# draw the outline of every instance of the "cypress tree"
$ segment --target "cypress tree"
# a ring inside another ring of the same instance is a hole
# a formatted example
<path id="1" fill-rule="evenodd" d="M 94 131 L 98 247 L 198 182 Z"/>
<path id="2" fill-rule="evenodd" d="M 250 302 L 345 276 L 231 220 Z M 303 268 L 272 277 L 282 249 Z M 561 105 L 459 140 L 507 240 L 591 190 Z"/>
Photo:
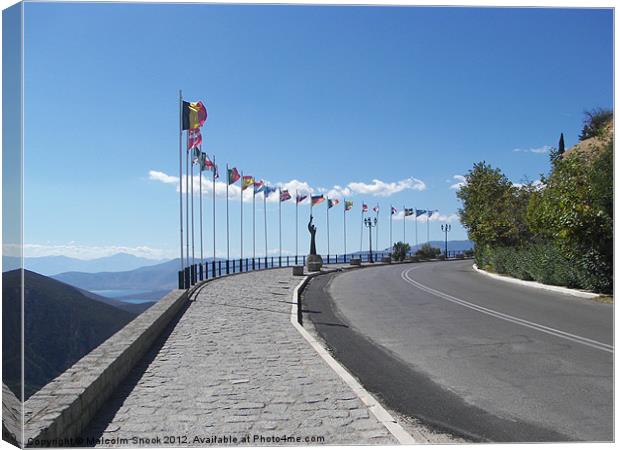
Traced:
<path id="1" fill-rule="evenodd" d="M 558 154 L 561 155 L 564 153 L 565 149 L 565 147 L 563 133 L 561 133 L 560 139 L 559 141 Z"/>

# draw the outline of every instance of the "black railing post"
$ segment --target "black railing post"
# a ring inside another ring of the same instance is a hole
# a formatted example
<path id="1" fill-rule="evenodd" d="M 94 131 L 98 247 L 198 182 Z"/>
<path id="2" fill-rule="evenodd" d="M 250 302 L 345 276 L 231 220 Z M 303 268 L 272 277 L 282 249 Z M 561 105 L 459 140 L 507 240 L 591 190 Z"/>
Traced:
<path id="1" fill-rule="evenodd" d="M 190 269 L 191 268 L 187 267 L 185 268 L 184 269 L 184 288 L 187 289 L 190 287 Z"/>
<path id="2" fill-rule="evenodd" d="M 218 270 L 220 278 L 222 274 L 222 263 L 221 265 L 222 261 L 220 259 L 218 262 Z"/>
<path id="3" fill-rule="evenodd" d="M 178 271 L 178 289 L 183 289 L 184 287 L 184 278 L 183 271 Z"/>
<path id="4" fill-rule="evenodd" d="M 286 265 L 287 267 L 290 266 L 289 257 L 288 255 L 287 258 L 287 264 Z"/>

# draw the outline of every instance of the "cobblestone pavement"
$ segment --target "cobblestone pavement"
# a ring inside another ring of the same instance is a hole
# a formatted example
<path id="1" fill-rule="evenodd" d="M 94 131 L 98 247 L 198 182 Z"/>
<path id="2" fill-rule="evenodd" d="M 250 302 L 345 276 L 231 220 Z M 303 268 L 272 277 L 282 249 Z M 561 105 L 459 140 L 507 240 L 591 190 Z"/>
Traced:
<path id="1" fill-rule="evenodd" d="M 231 276 L 208 283 L 180 318 L 120 387 L 91 424 L 84 437 L 98 439 L 98 446 L 170 446 L 181 445 L 212 446 L 214 439 L 235 438 L 238 445 L 278 445 L 272 438 L 283 436 L 301 438 L 300 444 L 393 444 L 398 443 L 342 380 L 338 377 L 295 329 L 290 322 L 291 302 L 294 288 L 302 279 L 293 277 L 289 268 Z"/>

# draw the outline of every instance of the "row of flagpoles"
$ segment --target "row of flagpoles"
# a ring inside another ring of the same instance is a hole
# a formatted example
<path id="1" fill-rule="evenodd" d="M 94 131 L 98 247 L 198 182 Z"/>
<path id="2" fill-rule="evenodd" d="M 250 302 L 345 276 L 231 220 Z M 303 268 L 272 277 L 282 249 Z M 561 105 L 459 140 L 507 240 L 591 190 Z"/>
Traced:
<path id="1" fill-rule="evenodd" d="M 179 90 L 180 119 L 179 152 L 180 238 L 181 271 L 195 264 L 194 221 L 194 165 L 199 166 L 200 263 L 204 262 L 203 244 L 202 171 L 210 171 L 212 179 L 213 209 L 213 261 L 216 261 L 216 219 L 215 215 L 216 181 L 219 177 L 219 172 L 214 155 L 211 160 L 206 153 L 202 151 L 202 139 L 201 128 L 207 120 L 207 111 L 202 102 L 185 102 Z M 239 259 L 243 259 L 243 194 L 246 189 L 252 188 L 252 224 L 253 230 L 252 257 L 256 259 L 256 222 L 255 211 L 256 195 L 262 193 L 264 209 L 264 232 L 265 258 L 268 254 L 266 199 L 277 191 L 279 196 L 279 256 L 282 257 L 282 203 L 293 198 L 288 190 L 271 186 L 264 181 L 239 172 L 235 166 L 231 168 L 226 164 L 226 248 L 227 260 L 230 260 L 229 193 L 229 187 L 241 180 L 240 207 L 241 220 L 240 225 L 241 254 Z M 327 200 L 327 254 L 330 254 L 329 210 L 341 202 L 337 199 L 329 198 L 323 195 L 311 195 L 295 191 L 295 256 L 299 255 L 298 242 L 298 206 L 310 196 L 311 215 L 313 207 Z M 403 207 L 403 242 L 406 242 L 406 217 L 415 215 L 415 240 L 418 245 L 417 217 L 426 216 L 427 232 L 427 243 L 430 237 L 429 220 L 437 210 L 421 210 Z M 185 241 L 184 238 L 183 203 L 183 131 L 186 131 L 185 168 Z M 344 235 L 344 254 L 346 254 L 346 213 L 353 208 L 353 201 L 343 199 Z M 368 211 L 368 204 L 362 203 L 361 214 L 360 253 L 363 247 L 364 216 Z M 393 244 L 392 235 L 392 219 L 399 211 L 391 205 L 390 210 L 390 249 Z M 371 209 L 379 218 L 379 204 Z M 376 237 L 375 242 L 378 242 L 378 225 L 375 229 Z M 191 181 L 191 204 L 189 197 Z M 191 258 L 190 255 L 190 233 L 191 235 Z M 190 172 L 190 152 L 192 157 Z"/>

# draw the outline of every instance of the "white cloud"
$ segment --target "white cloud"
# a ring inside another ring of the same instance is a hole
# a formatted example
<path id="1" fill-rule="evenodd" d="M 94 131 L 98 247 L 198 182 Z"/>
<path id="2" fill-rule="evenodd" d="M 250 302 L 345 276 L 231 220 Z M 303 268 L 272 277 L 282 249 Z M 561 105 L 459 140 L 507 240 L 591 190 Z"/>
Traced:
<path id="1" fill-rule="evenodd" d="M 164 259 L 176 257 L 176 251 L 153 248 L 146 246 L 138 246 L 134 247 L 113 245 L 105 246 L 90 246 L 77 244 L 73 242 L 65 244 L 23 244 L 24 257 L 57 256 L 66 256 L 74 258 L 87 260 L 109 256 L 119 253 L 127 253 L 135 256 L 153 259 Z"/>
<path id="2" fill-rule="evenodd" d="M 353 194 L 368 194 L 381 197 L 388 197 L 404 190 L 415 190 L 422 191 L 426 189 L 424 181 L 411 177 L 400 181 L 387 183 L 377 179 L 373 179 L 372 183 L 354 182 L 349 183 L 347 186 Z"/>
<path id="3" fill-rule="evenodd" d="M 516 148 L 513 150 L 514 152 L 531 153 L 543 154 L 548 153 L 548 152 L 551 148 L 551 146 L 545 145 L 543 146 L 534 148 L 530 148 L 526 149 Z"/>
<path id="4" fill-rule="evenodd" d="M 426 189 L 426 184 L 418 179 L 411 177 L 395 182 L 385 182 L 374 178 L 373 183 L 351 182 L 344 187 L 336 184 L 331 188 L 314 188 L 306 182 L 295 179 L 285 182 L 279 182 L 274 185 L 287 190 L 294 196 L 296 191 L 300 194 L 311 195 L 322 193 L 331 198 L 339 198 L 362 194 L 378 197 L 387 197 L 405 190 L 413 190 L 422 191 Z M 150 170 L 148 179 L 168 184 L 176 184 L 179 191 L 178 177 L 168 175 L 163 172 Z M 202 189 L 203 195 L 211 195 L 213 188 L 212 180 L 208 176 L 202 178 Z M 226 183 L 222 181 L 216 181 L 215 185 L 216 197 L 221 198 L 226 198 Z M 229 185 L 229 199 L 239 199 L 241 190 L 238 184 Z M 193 192 L 197 194 L 200 190 L 199 177 L 195 174 L 193 178 Z M 252 189 L 247 189 L 242 196 L 244 201 L 252 201 Z M 272 194 L 267 201 L 272 202 L 278 202 L 278 194 Z M 183 188 L 187 181 L 183 175 Z"/>
<path id="5" fill-rule="evenodd" d="M 449 189 L 459 189 L 467 184 L 465 176 L 461 175 L 453 175 L 453 181 L 457 181 L 449 187 L 451 188 Z M 453 182 L 450 180 L 448 180 L 448 182 Z"/>
<path id="6" fill-rule="evenodd" d="M 534 188 L 534 189 L 538 190 L 542 189 L 547 186 L 539 179 L 540 180 L 536 180 L 531 183 Z M 519 188 L 523 187 L 529 183 L 513 183 L 513 186 Z"/>

